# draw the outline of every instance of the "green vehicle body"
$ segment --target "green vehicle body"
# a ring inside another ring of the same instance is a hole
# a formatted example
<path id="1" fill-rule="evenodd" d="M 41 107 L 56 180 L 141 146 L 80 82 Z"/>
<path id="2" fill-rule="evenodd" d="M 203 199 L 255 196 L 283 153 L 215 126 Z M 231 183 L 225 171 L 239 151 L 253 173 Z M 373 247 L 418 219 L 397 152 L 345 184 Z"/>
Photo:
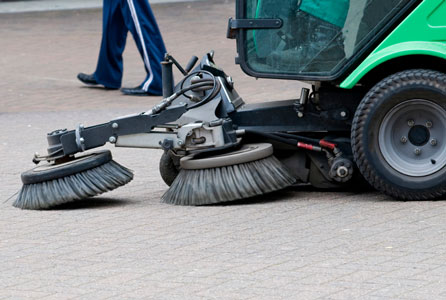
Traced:
<path id="1" fill-rule="evenodd" d="M 283 0 L 278 3 L 273 0 L 239 0 L 237 8 L 237 19 L 258 20 L 258 26 L 242 27 L 237 37 L 238 61 L 245 72 L 252 77 L 265 78 L 290 79 L 311 82 L 327 82 L 344 89 L 351 89 L 360 84 L 374 84 L 385 76 L 409 68 L 427 68 L 444 71 L 446 64 L 446 0 L 387 0 L 340 0 L 329 2 L 322 0 Z M 327 26 L 338 34 L 317 37 L 319 28 L 326 31 Z M 265 27 L 262 21 L 282 21 L 281 27 Z M 330 11 L 333 15 L 331 20 L 327 16 L 326 11 Z M 307 8 L 312 5 L 316 8 L 312 10 Z"/>
<path id="2" fill-rule="evenodd" d="M 446 60 L 446 1 L 430 0 L 425 0 L 411 13 L 407 17 L 401 24 L 397 26 L 391 34 L 340 84 L 340 88 L 350 89 L 354 87 L 365 75 L 378 66 L 386 62 L 399 57 L 413 55 L 423 55 L 441 58 Z"/>
<path id="3" fill-rule="evenodd" d="M 242 106 L 233 119 L 240 128 L 254 128 L 256 120 L 261 120 L 262 132 L 287 132 L 279 135 L 288 139 L 294 135 L 319 136 L 336 139 L 344 148 L 345 159 L 356 163 L 352 174 L 360 174 L 374 188 L 395 198 L 409 200 L 445 199 L 446 195 L 446 108 L 446 0 L 236 0 L 236 20 L 229 20 L 228 37 L 237 39 L 237 61 L 245 73 L 253 77 L 304 81 L 300 94 L 294 99 Z M 312 161 L 309 168 L 326 175 L 327 166 L 318 169 L 319 161 Z M 317 187 L 329 187 L 323 181 L 313 180 L 310 175 L 310 183 Z M 302 170 L 306 164 L 301 162 L 296 169 Z M 321 131 L 320 124 L 330 126 Z M 338 165 L 328 162 L 330 168 Z M 335 173 L 328 173 L 328 178 Z M 352 180 L 347 183 L 355 185 Z M 309 156 L 311 160 L 317 156 Z"/>

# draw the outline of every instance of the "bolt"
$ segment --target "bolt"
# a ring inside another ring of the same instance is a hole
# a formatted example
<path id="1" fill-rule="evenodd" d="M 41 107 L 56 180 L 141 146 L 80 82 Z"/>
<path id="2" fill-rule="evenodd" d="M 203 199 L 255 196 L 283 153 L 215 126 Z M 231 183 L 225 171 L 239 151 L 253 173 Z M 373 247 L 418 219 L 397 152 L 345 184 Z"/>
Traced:
<path id="1" fill-rule="evenodd" d="M 233 88 L 234 86 L 234 82 L 231 76 L 227 76 L 226 79 L 227 82 L 230 88 Z"/>
<path id="2" fill-rule="evenodd" d="M 192 77 L 190 81 L 191 81 L 192 84 L 196 83 L 196 81 L 198 81 L 202 79 L 200 76 L 196 75 Z"/>
<path id="3" fill-rule="evenodd" d="M 434 137 L 433 139 L 431 139 L 430 143 L 432 146 L 436 146 L 437 145 L 437 141 Z"/>
<path id="4" fill-rule="evenodd" d="M 413 127 L 415 123 L 414 120 L 410 119 L 410 121 L 409 119 L 407 123 L 409 127 Z"/>
<path id="5" fill-rule="evenodd" d="M 427 128 L 431 128 L 433 125 L 434 124 L 430 121 L 427 121 L 425 125 Z"/>
<path id="6" fill-rule="evenodd" d="M 417 148 L 414 150 L 414 154 L 418 156 L 419 155 L 421 154 L 421 149 Z"/>
<path id="7" fill-rule="evenodd" d="M 109 142 L 113 144 L 114 143 L 116 143 L 116 137 L 114 136 L 110 136 L 109 138 Z"/>
<path id="8" fill-rule="evenodd" d="M 347 114 L 345 111 L 341 111 L 340 114 L 341 117 L 344 118 L 348 115 Z"/>
<path id="9" fill-rule="evenodd" d="M 339 167 L 336 171 L 337 176 L 338 176 L 342 178 L 346 177 L 348 174 L 349 173 L 347 168 L 344 166 Z"/>
<path id="10" fill-rule="evenodd" d="M 83 137 L 82 136 L 79 140 L 81 144 L 82 142 L 82 145 L 85 141 Z"/>
<path id="11" fill-rule="evenodd" d="M 178 144 L 179 146 L 183 146 L 184 145 L 184 141 L 180 140 L 178 140 Z"/>
<path id="12" fill-rule="evenodd" d="M 298 117 L 301 118 L 305 115 L 301 112 L 298 112 Z"/>
<path id="13" fill-rule="evenodd" d="M 407 141 L 407 137 L 403 136 L 402 136 L 400 140 L 401 143 L 405 144 Z"/>
<path id="14" fill-rule="evenodd" d="M 117 129 L 119 127 L 118 123 L 113 123 L 112 126 L 113 129 Z"/>

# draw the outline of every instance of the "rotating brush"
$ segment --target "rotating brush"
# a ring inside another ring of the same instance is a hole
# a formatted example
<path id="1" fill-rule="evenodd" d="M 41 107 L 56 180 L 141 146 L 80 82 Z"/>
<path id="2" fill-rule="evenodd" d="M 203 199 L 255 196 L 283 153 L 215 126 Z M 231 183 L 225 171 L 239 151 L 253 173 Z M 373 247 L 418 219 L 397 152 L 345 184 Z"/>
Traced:
<path id="1" fill-rule="evenodd" d="M 21 177 L 23 185 L 13 205 L 13 206 L 24 209 L 47 209 L 61 204 L 92 197 L 111 190 L 126 184 L 133 179 L 133 172 L 112 160 L 112 156 L 110 151 L 106 150 L 79 156 L 72 160 L 61 164 L 52 164 L 48 163 L 22 173 Z"/>
<path id="2" fill-rule="evenodd" d="M 220 203 L 257 196 L 285 188 L 293 184 L 295 179 L 281 162 L 273 156 L 273 148 L 271 144 L 261 143 L 257 144 L 245 144 L 239 150 L 216 156 L 205 158 L 195 158 L 189 155 L 180 160 L 181 170 L 171 186 L 162 197 L 162 202 L 177 205 L 200 205 Z"/>

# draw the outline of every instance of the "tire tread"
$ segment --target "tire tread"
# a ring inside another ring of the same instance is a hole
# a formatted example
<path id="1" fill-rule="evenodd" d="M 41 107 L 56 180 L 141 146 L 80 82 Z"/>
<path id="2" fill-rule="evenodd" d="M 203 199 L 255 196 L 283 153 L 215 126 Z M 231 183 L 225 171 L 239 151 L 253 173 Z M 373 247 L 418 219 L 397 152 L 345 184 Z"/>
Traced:
<path id="1" fill-rule="evenodd" d="M 404 200 L 421 200 L 436 199 L 446 195 L 446 181 L 435 190 L 422 190 L 414 192 L 413 190 L 404 190 L 400 188 L 396 188 L 392 183 L 378 175 L 374 167 L 368 160 L 365 154 L 366 149 L 363 140 L 364 134 L 368 134 L 364 130 L 364 126 L 372 108 L 379 100 L 393 89 L 415 84 L 421 84 L 434 87 L 438 89 L 446 90 L 446 75 L 437 71 L 422 69 L 414 69 L 400 72 L 392 75 L 384 79 L 372 88 L 365 96 L 357 108 L 352 125 L 351 140 L 354 159 L 360 171 L 369 183 L 378 190 L 392 197 Z"/>

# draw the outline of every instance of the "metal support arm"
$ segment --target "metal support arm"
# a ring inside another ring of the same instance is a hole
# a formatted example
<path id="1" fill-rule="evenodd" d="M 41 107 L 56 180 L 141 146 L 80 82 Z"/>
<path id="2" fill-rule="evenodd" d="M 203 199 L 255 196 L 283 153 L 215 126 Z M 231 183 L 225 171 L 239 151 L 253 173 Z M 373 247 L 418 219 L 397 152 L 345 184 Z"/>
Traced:
<path id="1" fill-rule="evenodd" d="M 106 123 L 84 128 L 80 125 L 77 130 L 65 131 L 56 131 L 48 134 L 48 152 L 50 156 L 62 156 L 61 149 L 63 150 L 63 156 L 71 155 L 80 152 L 105 145 L 108 142 L 114 143 L 117 139 L 117 137 L 127 135 L 142 133 L 147 133 L 157 126 L 176 121 L 182 114 L 186 112 L 186 105 L 171 106 L 157 114 L 138 114 L 119 118 Z"/>

